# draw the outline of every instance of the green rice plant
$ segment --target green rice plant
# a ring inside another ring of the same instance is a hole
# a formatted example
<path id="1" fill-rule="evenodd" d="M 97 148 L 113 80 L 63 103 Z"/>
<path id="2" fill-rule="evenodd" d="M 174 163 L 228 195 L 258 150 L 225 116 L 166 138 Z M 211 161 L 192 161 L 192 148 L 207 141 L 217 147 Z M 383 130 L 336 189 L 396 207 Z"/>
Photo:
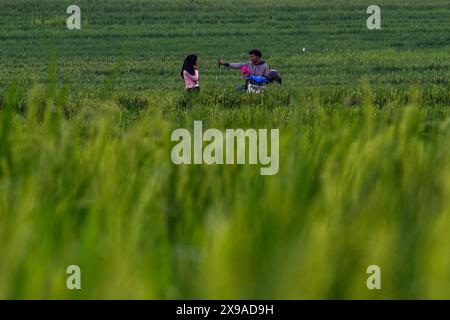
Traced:
<path id="1" fill-rule="evenodd" d="M 311 299 L 448 299 L 450 295 L 450 257 L 448 253 L 450 214 L 450 120 L 448 24 L 443 24 L 450 10 L 448 1 L 382 1 L 383 29 L 376 33 L 365 29 L 366 1 L 261 0 L 257 5 L 240 1 L 133 0 L 79 1 L 82 12 L 82 30 L 68 31 L 62 19 L 68 5 L 56 0 L 21 0 L 2 4 L 0 42 L 0 299 Z M 173 165 L 171 134 L 177 128 L 192 130 L 194 121 L 202 121 L 204 128 L 280 129 L 280 169 L 277 175 L 262 177 L 255 165 Z M 244 62 L 249 48 L 259 46 L 270 66 L 282 72 L 283 87 L 271 87 L 263 95 L 249 95 L 234 88 L 243 84 L 237 72 L 217 68 L 218 57 Z M 201 92 L 197 95 L 185 95 L 179 73 L 183 57 L 192 51 L 200 54 Z M 382 290 L 367 290 L 367 266 L 379 265 L 382 272 Z M 80 265 L 82 290 L 67 290 L 68 265 Z"/>
<path id="2" fill-rule="evenodd" d="M 148 96 L 149 107 L 134 115 L 108 101 L 82 108 L 68 118 L 56 110 L 56 99 L 49 99 L 42 117 L 38 117 L 44 88 L 35 86 L 28 95 L 26 113 L 17 113 L 13 108 L 17 90 L 11 86 L 7 105 L 1 112 L 0 195 L 0 298 L 9 298 L 365 298 L 448 298 L 449 260 L 445 254 L 447 238 L 450 161 L 448 108 L 413 104 L 375 109 L 368 98 L 364 108 L 320 105 L 316 99 L 299 101 L 295 98 L 286 106 L 275 107 L 269 99 L 256 106 L 243 97 L 239 108 L 223 108 L 215 93 L 202 92 L 198 99 L 215 102 L 184 110 L 177 108 L 176 97 Z M 280 172 L 274 177 L 262 177 L 255 166 L 174 166 L 170 159 L 172 130 L 179 127 L 192 128 L 193 120 L 203 120 L 207 128 L 280 128 Z M 366 267 L 378 264 L 383 270 L 383 289 L 377 292 L 366 289 Z M 66 289 L 66 267 L 72 264 L 80 265 L 82 272 L 82 291 Z M 366 87 L 360 96 L 373 90 Z"/>

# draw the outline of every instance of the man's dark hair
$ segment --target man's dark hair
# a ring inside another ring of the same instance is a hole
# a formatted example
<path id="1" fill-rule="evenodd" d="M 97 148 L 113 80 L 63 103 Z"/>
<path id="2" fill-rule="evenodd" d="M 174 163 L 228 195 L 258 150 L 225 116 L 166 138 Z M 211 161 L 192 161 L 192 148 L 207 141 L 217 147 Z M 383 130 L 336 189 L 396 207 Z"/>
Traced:
<path id="1" fill-rule="evenodd" d="M 262 57 L 262 54 L 260 50 L 256 49 L 251 49 L 253 50 L 250 50 L 249 54 L 252 55 L 254 55 L 260 58 Z"/>

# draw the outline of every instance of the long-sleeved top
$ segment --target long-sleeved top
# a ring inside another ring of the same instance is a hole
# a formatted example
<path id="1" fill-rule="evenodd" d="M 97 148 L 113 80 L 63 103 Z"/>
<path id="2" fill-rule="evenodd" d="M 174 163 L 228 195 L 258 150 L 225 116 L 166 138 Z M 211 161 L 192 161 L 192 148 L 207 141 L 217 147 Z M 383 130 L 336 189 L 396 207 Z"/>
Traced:
<path id="1" fill-rule="evenodd" d="M 183 72 L 183 76 L 185 83 L 185 87 L 186 89 L 190 89 L 195 88 L 200 86 L 199 83 L 199 74 L 198 70 L 195 70 L 195 75 L 191 75 L 190 73 L 185 70 Z"/>
<path id="2" fill-rule="evenodd" d="M 223 66 L 233 69 L 240 69 L 244 66 L 247 66 L 250 70 L 252 75 L 257 76 L 262 76 L 267 77 L 270 71 L 268 66 L 266 62 L 262 60 L 261 60 L 259 64 L 254 64 L 250 61 L 245 63 L 225 63 L 225 65 Z"/>

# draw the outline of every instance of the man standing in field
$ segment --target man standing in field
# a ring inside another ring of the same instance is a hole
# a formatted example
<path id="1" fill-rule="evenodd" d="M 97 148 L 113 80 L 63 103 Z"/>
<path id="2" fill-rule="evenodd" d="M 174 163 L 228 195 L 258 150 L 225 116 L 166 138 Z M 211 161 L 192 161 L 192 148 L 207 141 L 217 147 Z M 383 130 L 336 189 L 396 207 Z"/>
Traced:
<path id="1" fill-rule="evenodd" d="M 240 69 L 245 66 L 248 68 L 253 76 L 258 76 L 269 77 L 269 72 L 270 72 L 269 68 L 267 64 L 264 60 L 261 60 L 262 55 L 261 51 L 257 49 L 254 49 L 249 52 L 249 61 L 246 63 L 227 63 L 222 59 L 218 60 L 219 66 L 223 66 L 227 68 L 236 69 Z"/>

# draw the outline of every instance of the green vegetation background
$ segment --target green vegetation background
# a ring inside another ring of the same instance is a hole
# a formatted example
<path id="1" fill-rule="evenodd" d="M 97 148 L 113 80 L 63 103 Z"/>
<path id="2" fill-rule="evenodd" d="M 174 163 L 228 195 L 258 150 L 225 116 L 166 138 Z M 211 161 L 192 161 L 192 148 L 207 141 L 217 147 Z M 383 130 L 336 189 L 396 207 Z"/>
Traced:
<path id="1" fill-rule="evenodd" d="M 65 26 L 67 2 L 44 0 L 0 1 L 0 298 L 262 298 L 266 299 L 341 298 L 450 298 L 450 149 L 449 86 L 450 46 L 450 4 L 446 1 L 382 1 L 382 31 L 367 31 L 367 1 L 217 1 L 77 1 L 82 11 L 82 31 L 68 31 Z M 204 120 L 206 128 L 280 128 L 280 173 L 275 177 L 260 177 L 258 166 L 173 166 L 170 159 L 172 129 L 191 126 L 194 120 Z M 240 82 L 238 73 L 216 68 L 217 57 L 243 61 L 250 47 L 260 47 L 270 65 L 282 72 L 286 85 L 259 96 L 247 96 L 233 90 Z M 183 96 L 179 68 L 184 56 L 192 51 L 200 55 L 202 94 L 193 98 Z M 82 291 L 71 291 L 66 289 L 66 266 L 77 263 L 82 269 Z M 368 291 L 366 266 L 378 264 L 382 271 L 382 291 Z"/>

